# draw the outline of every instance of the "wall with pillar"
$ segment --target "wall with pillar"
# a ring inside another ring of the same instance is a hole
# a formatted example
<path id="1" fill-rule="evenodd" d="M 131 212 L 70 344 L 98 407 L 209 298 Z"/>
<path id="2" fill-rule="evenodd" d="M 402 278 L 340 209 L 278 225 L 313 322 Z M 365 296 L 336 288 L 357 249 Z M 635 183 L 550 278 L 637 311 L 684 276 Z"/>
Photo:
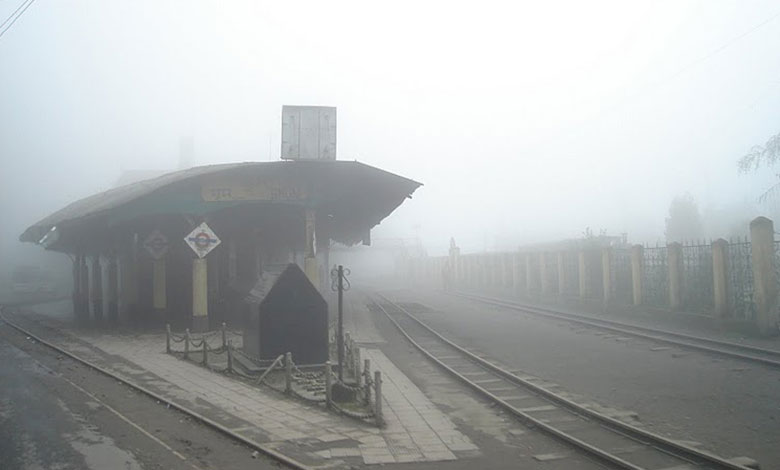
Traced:
<path id="1" fill-rule="evenodd" d="M 774 230 L 772 221 L 764 217 L 758 217 L 751 222 L 750 227 L 751 253 L 754 289 L 754 300 L 756 307 L 756 325 L 763 334 L 768 334 L 772 331 L 777 329 L 778 325 L 777 313 L 778 309 L 778 280 L 775 265 L 776 261 L 774 241 Z"/>
<path id="2" fill-rule="evenodd" d="M 581 301 L 600 301 L 606 308 L 623 302 L 637 307 L 658 308 L 673 312 L 690 307 L 693 298 L 703 293 L 712 297 L 699 302 L 710 308 L 702 312 L 718 319 L 752 323 L 764 334 L 776 332 L 780 324 L 780 281 L 776 264 L 779 242 L 775 242 L 773 221 L 760 216 L 750 223 L 750 239 L 733 243 L 720 239 L 709 243 L 670 243 L 663 249 L 646 249 L 639 245 L 628 245 L 625 240 L 616 246 L 598 247 L 580 244 L 566 249 L 542 249 L 497 253 L 458 253 L 454 270 L 459 287 L 490 291 L 503 290 L 505 295 L 534 298 L 540 295 L 571 301 L 571 293 L 578 293 Z M 425 258 L 423 265 L 429 278 L 436 276 L 436 270 L 454 258 L 450 256 Z M 688 289 L 701 285 L 701 278 L 691 279 L 695 275 L 707 275 L 711 268 L 711 284 L 692 296 Z M 752 303 L 735 312 L 735 304 Z M 419 269 L 414 261 L 410 260 L 410 270 Z M 730 259 L 743 264 L 739 267 L 731 266 Z M 663 277 L 660 291 L 658 276 Z M 746 297 L 745 292 L 752 293 L 752 299 Z M 740 292 L 732 292 L 736 284 Z M 746 253 L 751 260 L 745 264 Z M 574 286 L 567 288 L 574 280 Z"/>

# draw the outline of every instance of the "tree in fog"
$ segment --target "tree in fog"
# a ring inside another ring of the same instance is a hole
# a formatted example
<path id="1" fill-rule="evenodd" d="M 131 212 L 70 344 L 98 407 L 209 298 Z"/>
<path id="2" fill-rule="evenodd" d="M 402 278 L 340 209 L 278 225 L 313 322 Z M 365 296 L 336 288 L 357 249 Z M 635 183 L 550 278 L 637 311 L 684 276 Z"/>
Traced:
<path id="1" fill-rule="evenodd" d="M 764 145 L 756 145 L 745 155 L 738 161 L 738 165 L 740 172 L 745 173 L 757 170 L 762 167 L 771 167 L 776 165 L 780 160 L 780 133 L 773 135 Z M 774 199 L 780 192 L 780 181 L 766 190 L 759 198 L 759 202 L 765 202 L 770 199 Z"/>
<path id="2" fill-rule="evenodd" d="M 665 221 L 665 236 L 667 242 L 679 242 L 701 238 L 703 234 L 703 226 L 701 217 L 697 203 L 691 194 L 686 192 L 685 194 L 674 198 L 671 203 L 669 209 L 669 215 Z"/>

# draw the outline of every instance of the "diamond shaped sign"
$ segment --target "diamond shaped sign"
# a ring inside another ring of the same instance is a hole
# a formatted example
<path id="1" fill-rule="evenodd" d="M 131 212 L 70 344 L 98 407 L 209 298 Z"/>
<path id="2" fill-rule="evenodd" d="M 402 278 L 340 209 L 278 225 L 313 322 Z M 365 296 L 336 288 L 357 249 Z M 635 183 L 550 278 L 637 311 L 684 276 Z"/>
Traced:
<path id="1" fill-rule="evenodd" d="M 221 243 L 221 241 L 206 223 L 204 222 L 193 230 L 191 233 L 184 238 L 185 241 L 198 256 L 200 258 L 204 257 Z"/>
<path id="2" fill-rule="evenodd" d="M 160 259 L 165 256 L 168 250 L 168 241 L 166 236 L 162 234 L 159 230 L 156 229 L 148 235 L 143 244 L 153 259 Z"/>

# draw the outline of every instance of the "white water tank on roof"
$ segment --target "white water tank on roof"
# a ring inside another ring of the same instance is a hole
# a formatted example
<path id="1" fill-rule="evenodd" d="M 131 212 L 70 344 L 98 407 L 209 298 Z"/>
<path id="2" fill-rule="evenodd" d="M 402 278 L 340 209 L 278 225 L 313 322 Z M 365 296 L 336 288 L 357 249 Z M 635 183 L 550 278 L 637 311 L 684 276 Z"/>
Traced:
<path id="1" fill-rule="evenodd" d="M 281 158 L 295 160 L 336 160 L 336 107 L 308 106 L 282 106 L 282 131 Z"/>

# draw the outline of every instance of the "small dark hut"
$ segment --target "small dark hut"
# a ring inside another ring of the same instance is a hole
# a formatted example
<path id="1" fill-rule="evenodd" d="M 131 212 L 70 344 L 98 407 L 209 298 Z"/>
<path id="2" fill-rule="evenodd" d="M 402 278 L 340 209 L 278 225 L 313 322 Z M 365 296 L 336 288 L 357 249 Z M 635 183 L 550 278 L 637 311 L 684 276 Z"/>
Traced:
<path id="1" fill-rule="evenodd" d="M 289 264 L 275 280 L 259 303 L 255 313 L 249 322 L 249 327 L 244 332 L 244 346 L 247 351 L 263 359 L 273 359 L 288 352 L 292 353 L 293 360 L 298 364 L 321 364 L 328 360 L 328 308 L 325 300 L 303 271 L 295 264 Z"/>

